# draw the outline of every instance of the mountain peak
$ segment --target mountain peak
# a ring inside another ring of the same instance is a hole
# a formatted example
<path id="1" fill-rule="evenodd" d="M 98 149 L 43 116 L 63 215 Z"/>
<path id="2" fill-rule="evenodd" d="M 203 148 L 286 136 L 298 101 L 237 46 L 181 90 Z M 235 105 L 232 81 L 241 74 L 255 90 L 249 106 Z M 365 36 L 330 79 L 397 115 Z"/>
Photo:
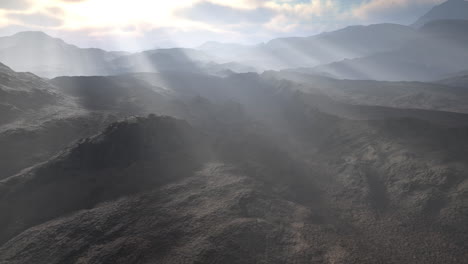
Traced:
<path id="1" fill-rule="evenodd" d="M 419 28 L 425 25 L 426 23 L 438 20 L 455 19 L 468 20 L 468 1 L 462 0 L 449 0 L 434 7 L 427 13 L 417 20 L 412 26 Z"/>
<path id="2" fill-rule="evenodd" d="M 59 44 L 62 45 L 67 44 L 65 45 L 73 46 L 66 43 L 61 39 L 53 37 L 41 31 L 21 31 L 11 36 L 22 41 L 45 41 L 54 42 Z"/>
<path id="3" fill-rule="evenodd" d="M 13 70 L 9 67 L 6 65 L 2 63 L 0 63 L 0 72 L 5 73 L 13 73 Z"/>
<path id="4" fill-rule="evenodd" d="M 45 33 L 41 31 L 23 31 L 15 34 L 12 36 L 21 36 L 38 37 L 43 37 L 52 38 L 52 37 Z"/>

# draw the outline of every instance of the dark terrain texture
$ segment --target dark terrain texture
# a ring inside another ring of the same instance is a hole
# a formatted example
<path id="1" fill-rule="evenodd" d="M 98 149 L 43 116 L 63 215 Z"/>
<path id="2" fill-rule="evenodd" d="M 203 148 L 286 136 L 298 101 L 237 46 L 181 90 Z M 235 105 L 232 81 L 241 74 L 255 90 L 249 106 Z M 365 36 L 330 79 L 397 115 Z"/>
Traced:
<path id="1" fill-rule="evenodd" d="M 211 263 L 462 263 L 467 257 L 466 239 L 467 201 L 466 155 L 468 144 L 468 128 L 450 129 L 411 119 L 389 121 L 353 122 L 339 119 L 311 110 L 299 122 L 320 127 L 317 135 L 301 146 L 315 146 L 316 152 L 283 142 L 273 146 L 274 135 L 267 139 L 261 130 L 240 129 L 238 137 L 217 132 L 231 126 L 222 123 L 196 128 L 182 121 L 166 117 L 135 118 L 111 125 L 101 135 L 84 140 L 50 161 L 1 182 L 1 211 L 10 213 L 1 215 L 2 224 L 0 260 L 6 263 Z M 321 129 L 334 131 L 328 135 L 318 133 Z M 242 121 L 246 127 L 250 121 Z"/>
<path id="2" fill-rule="evenodd" d="M 323 111 L 318 101 L 329 100 L 325 95 L 315 95 L 296 90 L 289 81 L 273 81 L 254 74 L 234 75 L 224 78 L 194 74 L 167 73 L 126 75 L 113 77 L 84 77 L 60 78 L 53 81 L 64 96 L 70 96 L 81 108 L 101 113 L 143 114 L 148 111 L 167 112 L 185 118 L 187 122 L 168 117 L 135 117 L 111 125 L 98 135 L 79 141 L 48 161 L 25 170 L 0 182 L 0 210 L 1 234 L 0 260 L 6 263 L 211 263 L 451 263 L 462 263 L 467 257 L 467 174 L 468 128 L 462 124 L 451 126 L 409 117 L 405 109 L 400 116 L 378 115 L 373 118 L 350 120 Z M 440 115 L 450 117 L 452 113 L 436 112 Z M 376 110 L 368 107 L 367 114 Z M 147 108 L 156 105 L 163 108 Z"/>

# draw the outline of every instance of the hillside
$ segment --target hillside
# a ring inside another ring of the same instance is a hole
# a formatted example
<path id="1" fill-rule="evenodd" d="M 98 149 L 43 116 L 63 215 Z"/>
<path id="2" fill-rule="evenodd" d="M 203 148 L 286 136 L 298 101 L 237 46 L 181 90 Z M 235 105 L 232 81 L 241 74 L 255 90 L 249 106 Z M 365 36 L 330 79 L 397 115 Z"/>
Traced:
<path id="1" fill-rule="evenodd" d="M 98 113 L 94 112 L 90 109 L 81 106 L 74 95 L 68 94 L 48 81 L 30 73 L 18 73 L 0 63 L 0 146 L 0 179 L 8 177 L 30 166 L 46 160 L 75 140 L 94 134 L 116 118 L 119 113 L 115 112 L 115 117 L 104 112 Z"/>
<path id="2" fill-rule="evenodd" d="M 467 61 L 468 55 L 466 47 L 468 40 L 466 37 L 468 21 L 456 20 L 444 20 L 432 22 L 427 24 L 419 30 L 422 34 L 420 37 L 395 50 L 375 54 L 360 58 L 345 60 L 324 65 L 313 68 L 316 73 L 324 72 L 341 79 L 354 79 L 400 81 L 432 81 L 440 79 L 447 75 L 464 70 L 468 67 Z"/>
<path id="3" fill-rule="evenodd" d="M 42 79 L 30 73 L 19 73 L 15 72 L 5 65 L 0 63 L 0 126 L 17 119 L 24 115 L 24 113 L 37 111 L 42 108 L 50 104 L 56 104 L 61 99 L 55 87 L 52 86 Z"/>
<path id="4" fill-rule="evenodd" d="M 432 8 L 429 12 L 425 14 L 416 21 L 413 25 L 415 27 L 421 27 L 430 22 L 436 21 L 438 20 L 455 19 L 468 20 L 468 2 L 464 0 L 449 0 L 445 2 Z"/>
<path id="5" fill-rule="evenodd" d="M 4 125 L 0 138 L 0 142 L 4 147 L 0 154 L 2 158 L 0 164 L 2 172 L 1 178 L 5 178 L 39 162 L 43 162 L 74 141 L 96 133 L 111 122 L 133 115 L 147 115 L 151 113 L 175 116 L 191 121 L 204 116 L 208 118 L 213 110 L 205 104 L 212 102 L 227 105 L 220 111 L 229 113 L 241 107 L 253 120 L 263 120 L 282 132 L 292 130 L 283 119 L 279 105 L 299 94 L 307 105 L 326 113 L 344 118 L 359 120 L 371 120 L 405 118 L 415 118 L 428 121 L 432 123 L 458 127 L 467 123 L 467 115 L 448 112 L 466 113 L 467 98 L 466 91 L 436 84 L 418 83 L 401 83 L 366 81 L 344 81 L 295 73 L 235 74 L 225 77 L 219 77 L 202 74 L 169 72 L 151 73 L 129 74 L 117 76 L 75 77 L 59 77 L 49 82 L 42 80 L 45 85 L 56 92 L 56 96 L 63 99 L 46 105 L 39 110 L 24 112 L 15 120 Z M 36 98 L 22 97 L 27 105 Z M 200 108 L 199 113 L 193 108 Z"/>
<path id="6" fill-rule="evenodd" d="M 296 84 L 290 86 L 298 90 L 318 96 L 317 94 L 324 94 L 338 102 L 359 106 L 379 106 L 402 109 L 413 109 L 443 111 L 449 112 L 468 113 L 468 108 L 466 107 L 468 100 L 468 90 L 455 87 L 457 82 L 462 82 L 463 77 L 456 77 L 444 80 L 436 83 L 414 82 L 396 82 L 365 80 L 342 80 L 325 77 L 311 73 L 306 70 L 290 70 L 288 71 L 271 71 L 263 73 L 262 76 L 267 79 L 282 80 L 289 80 Z M 326 100 L 323 104 L 334 105 Z M 368 114 L 372 111 L 362 111 L 363 114 Z M 441 119 L 450 119 L 446 117 Z"/>
<path id="7" fill-rule="evenodd" d="M 11 36 L 0 38 L 0 61 L 10 66 L 16 71 L 23 71 L 32 72 L 40 76 L 47 77 L 51 77 L 63 75 L 94 75 L 98 74 L 102 75 L 112 72 L 109 68 L 109 61 L 122 55 L 122 53 L 116 52 L 108 52 L 98 49 L 84 49 L 65 43 L 62 39 L 53 38 L 42 32 L 34 32 L 21 32 Z"/>
<path id="8" fill-rule="evenodd" d="M 405 26 L 393 24 L 377 24 L 366 26 L 351 26 L 346 28 L 309 37 L 301 37 L 279 38 L 271 40 L 263 44 L 251 46 L 246 46 L 218 43 L 208 43 L 198 48 L 208 54 L 212 54 L 222 60 L 229 61 L 236 61 L 246 65 L 250 65 L 262 70 L 281 69 L 299 67 L 311 67 L 345 59 L 357 58 L 394 49 L 417 37 L 417 33 L 413 28 Z"/>
<path id="9" fill-rule="evenodd" d="M 293 259 L 297 262 L 374 263 L 383 259 L 387 263 L 457 263 L 466 257 L 465 230 L 466 213 L 463 208 L 466 178 L 463 172 L 468 164 L 459 158 L 466 154 L 459 146 L 468 144 L 466 129 L 447 129 L 412 120 L 361 123 L 341 121 L 311 111 L 302 119 L 290 119 L 291 125 L 314 125 L 315 129 L 336 131 L 324 138 L 309 137 L 319 148 L 316 155 L 300 150 L 294 154 L 280 150 L 290 144 L 284 141 L 275 148 L 262 130 L 247 134 L 224 135 L 215 123 L 194 128 L 181 121 L 163 117 L 136 118 L 112 125 L 99 135 L 82 141 L 59 156 L 44 164 L 2 182 L 0 211 L 15 212 L 2 215 L 1 221 L 6 228 L 2 233 L 1 260 L 10 263 L 84 261 L 88 263 L 158 262 L 169 263 L 191 260 L 206 262 L 220 260 L 250 263 L 257 261 L 279 263 Z M 242 131 L 247 123 L 236 123 Z M 203 139 L 207 132 L 213 135 Z"/>

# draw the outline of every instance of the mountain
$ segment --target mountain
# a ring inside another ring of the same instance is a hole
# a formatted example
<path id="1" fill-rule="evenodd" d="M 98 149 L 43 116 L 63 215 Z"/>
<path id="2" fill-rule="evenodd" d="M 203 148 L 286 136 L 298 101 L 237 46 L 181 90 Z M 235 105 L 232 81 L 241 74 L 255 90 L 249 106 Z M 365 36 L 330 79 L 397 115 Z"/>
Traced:
<path id="1" fill-rule="evenodd" d="M 450 41 L 459 43 L 461 45 L 466 45 L 468 42 L 468 30 L 467 28 L 468 24 L 468 20 L 444 19 L 446 20 L 439 20 L 426 23 L 421 29 L 422 33 L 429 35 L 432 37 L 442 39 L 449 39 Z"/>
<path id="2" fill-rule="evenodd" d="M 468 67 L 468 53 L 466 48 L 468 44 L 467 34 L 468 20 L 441 20 L 428 23 L 419 30 L 421 34 L 420 37 L 399 48 L 386 52 L 376 53 L 372 55 L 360 58 L 345 60 L 315 67 L 313 70 L 318 73 L 323 72 L 327 73 L 338 78 L 347 79 L 366 79 L 396 81 L 432 81 L 440 79 L 449 74 L 464 70 Z"/>
<path id="3" fill-rule="evenodd" d="M 234 74 L 224 77 L 218 77 L 201 74 L 172 72 L 127 74 L 119 76 L 95 77 L 60 77 L 50 81 L 67 94 L 75 96 L 83 107 L 97 111 L 110 111 L 118 113 L 129 113 L 139 115 L 154 113 L 169 115 L 191 120 L 192 112 L 175 102 L 186 102 L 192 98 L 202 97 L 214 102 L 227 103 L 231 101 L 240 103 L 255 118 L 262 119 L 267 117 L 271 120 L 272 113 L 279 110 L 270 100 L 271 94 L 278 93 L 288 97 L 299 91 L 304 98 L 308 98 L 307 104 L 323 112 L 345 118 L 360 120 L 391 119 L 410 117 L 455 127 L 468 125 L 467 114 L 468 91 L 440 84 L 415 82 L 391 82 L 340 80 L 296 72 L 269 72 L 260 74 Z"/>
<path id="4" fill-rule="evenodd" d="M 248 65 L 254 66 L 261 70 L 279 69 L 295 67 L 309 67 L 341 60 L 356 58 L 394 49 L 417 37 L 417 33 L 413 28 L 405 26 L 393 24 L 378 24 L 366 26 L 352 26 L 339 30 L 320 34 L 315 36 L 307 37 L 282 38 L 274 39 L 266 43 L 255 46 L 245 46 L 229 44 L 215 43 L 208 43 L 198 48 L 221 59 L 221 61 L 236 61 Z"/>
<path id="5" fill-rule="evenodd" d="M 60 39 L 51 37 L 43 32 L 21 32 L 14 35 L 0 38 L 0 60 L 11 67 L 16 71 L 32 72 L 37 75 L 49 78 L 60 76 L 85 76 L 108 75 L 131 72 L 149 72 L 175 70 L 181 71 L 202 72 L 214 74 L 223 74 L 227 71 L 242 72 L 255 71 L 254 68 L 226 60 L 222 64 L 216 63 L 216 59 L 200 51 L 180 48 L 150 50 L 138 53 L 110 52 L 93 48 L 80 48 L 66 43 Z"/>
<path id="6" fill-rule="evenodd" d="M 42 82 L 34 85 L 45 85 L 55 92 L 57 98 L 47 102 L 42 107 L 20 112 L 16 119 L 12 119 L 5 124 L 0 132 L 0 144 L 4 147 L 0 152 L 2 158 L 0 162 L 1 178 L 5 178 L 17 173 L 21 170 L 48 159 L 76 140 L 96 133 L 111 122 L 130 116 L 154 113 L 179 117 L 191 121 L 217 111 L 206 106 L 205 101 L 226 105 L 224 109 L 218 111 L 229 113 L 240 107 L 246 111 L 251 118 L 269 123 L 274 127 L 283 131 L 291 130 L 281 117 L 280 101 L 272 100 L 277 96 L 288 98 L 292 97 L 298 92 L 307 99 L 306 104 L 325 113 L 355 120 L 369 120 L 411 118 L 425 120 L 432 123 L 458 127 L 467 123 L 466 115 L 446 112 L 467 113 L 467 91 L 445 85 L 424 83 L 338 80 L 290 72 L 270 72 L 260 75 L 251 73 L 243 74 L 234 74 L 224 77 L 211 76 L 206 74 L 186 72 L 163 72 L 126 74 L 117 76 L 59 77 L 48 81 L 35 77 Z M 35 97 L 21 97 L 27 106 L 34 105 Z M 237 120 L 232 115 L 220 119 Z M 200 108 L 199 113 L 193 108 Z"/>
<path id="7" fill-rule="evenodd" d="M 468 87 L 468 72 L 461 72 L 457 74 L 456 75 L 456 76 L 451 77 L 440 80 L 435 83 L 437 83 L 445 85 L 454 87 L 458 87 L 464 90 L 466 90 Z"/>
<path id="8" fill-rule="evenodd" d="M 14 125 L 0 134 L 2 161 L 0 187 L 0 263 L 182 263 L 186 262 L 265 263 L 398 263 L 459 263 L 466 258 L 467 185 L 468 115 L 454 113 L 375 106 L 387 102 L 397 107 L 398 98 L 425 108 L 450 98 L 462 107 L 462 90 L 438 84 L 340 80 L 290 72 L 278 72 L 231 74 L 223 77 L 197 72 L 162 71 L 157 73 L 128 73 L 116 76 L 59 77 L 51 80 L 41 80 L 74 106 L 63 110 L 60 117 L 45 115 L 34 122 Z M 426 92 L 432 96 L 428 101 L 404 98 Z"/>
<path id="9" fill-rule="evenodd" d="M 51 80 L 50 82 L 60 88 L 64 94 L 74 97 L 82 108 L 94 111 L 111 111 L 115 113 L 142 115 L 151 113 L 164 106 L 164 89 L 159 87 L 152 86 L 142 80 L 124 76 L 83 76 L 81 77 L 58 77 Z"/>
<path id="10" fill-rule="evenodd" d="M 413 26 L 418 28 L 423 26 L 429 22 L 438 20 L 455 19 L 468 20 L 468 2 L 464 0 L 449 0 L 434 7 L 427 13 L 418 19 L 413 25 Z"/>
<path id="11" fill-rule="evenodd" d="M 336 101 L 357 106 L 379 106 L 402 109 L 414 109 L 444 111 L 449 112 L 468 113 L 467 103 L 468 101 L 468 90 L 453 87 L 455 82 L 464 80 L 462 76 L 444 80 L 436 83 L 412 82 L 396 82 L 365 80 L 340 80 L 313 74 L 301 71 L 291 71 L 269 71 L 262 74 L 263 77 L 268 79 L 272 78 L 276 80 L 288 80 L 297 83 L 291 88 L 318 96 L 321 94 L 332 98 Z M 364 114 L 368 114 L 373 111 L 360 111 Z M 434 113 L 427 116 L 433 116 L 438 115 Z"/>
<path id="12" fill-rule="evenodd" d="M 80 142 L 73 148 L 63 153 L 41 168 L 34 168 L 29 180 L 21 176 L 15 176 L 11 179 L 17 179 L 22 182 L 5 194 L 11 197 L 23 197 L 8 206 L 3 199 L 2 207 L 16 208 L 16 212 L 9 217 L 4 217 L 1 222 L 12 228 L 2 229 L 0 236 L 0 243 L 22 230 L 40 222 L 79 209 L 89 208 L 103 201 L 143 190 L 150 185 L 163 183 L 181 176 L 197 167 L 195 155 L 189 153 L 198 150 L 189 138 L 194 135 L 189 133 L 187 124 L 168 118 L 150 118 L 141 123 L 139 119 L 125 123 L 118 123 L 109 127 L 101 134 Z M 26 206 L 25 202 L 37 194 L 35 201 L 37 209 L 50 203 L 54 199 L 59 199 L 64 203 L 56 205 L 45 211 L 32 213 Z M 134 167 L 139 167 L 137 175 L 130 176 L 124 169 Z M 75 171 L 64 179 L 64 173 L 63 169 Z M 22 217 L 22 223 L 18 227 L 12 224 Z M 121 168 L 120 172 L 112 173 L 116 168 Z M 29 194 L 31 187 L 37 190 Z M 36 181 L 43 182 L 38 185 L 33 183 Z M 61 197 L 57 196 L 60 192 L 65 196 Z M 75 186 L 81 186 L 78 191 Z"/>
<path id="13" fill-rule="evenodd" d="M 305 129 L 304 136 L 313 131 L 297 145 L 282 136 L 276 137 L 261 126 L 249 127 L 250 121 L 218 123 L 212 119 L 209 123 L 193 125 L 172 118 L 152 116 L 114 123 L 97 136 L 85 139 L 43 164 L 0 182 L 0 211 L 10 213 L 0 214 L 1 232 L 0 261 L 11 263 L 62 263 L 67 261 L 93 263 L 155 262 L 171 263 L 189 260 L 204 263 L 215 261 L 242 263 L 262 262 L 281 263 L 292 260 L 296 262 L 373 263 L 383 260 L 388 263 L 459 263 L 466 255 L 466 196 L 466 162 L 463 158 L 467 148 L 466 128 L 449 129 L 410 119 L 389 121 L 363 122 L 340 120 L 304 107 L 297 96 L 293 101 L 281 105 L 292 128 Z M 309 147 L 312 142 L 318 149 L 312 153 Z M 317 138 L 318 131 L 329 132 Z M 218 107 L 212 104 L 216 116 Z"/>
<path id="14" fill-rule="evenodd" d="M 0 147 L 0 179 L 6 178 L 17 173 L 21 170 L 46 160 L 76 140 L 96 133 L 109 123 L 115 120 L 119 113 L 115 110 L 112 116 L 104 112 L 98 113 L 81 105 L 74 95 L 66 93 L 61 89 L 48 81 L 30 73 L 18 73 L 0 63 Z"/>
<path id="15" fill-rule="evenodd" d="M 115 72 L 119 73 L 138 72 L 154 72 L 169 71 L 190 72 L 201 73 L 220 74 L 224 72 L 224 71 L 233 70 L 237 72 L 244 72 L 255 71 L 254 68 L 242 65 L 238 63 L 230 62 L 226 62 L 221 64 L 215 63 L 216 59 L 204 52 L 192 49 L 174 48 L 170 49 L 163 49 L 151 50 L 125 56 L 120 57 L 111 61 L 115 68 Z"/>
<path id="16" fill-rule="evenodd" d="M 120 52 L 107 52 L 103 50 L 91 48 L 84 49 L 65 43 L 62 39 L 53 38 L 42 32 L 21 32 L 14 35 L 0 38 L 0 60 L 17 71 L 28 71 L 44 77 L 51 77 L 63 75 L 84 75 L 109 74 L 108 62 L 122 55 Z"/>
<path id="17" fill-rule="evenodd" d="M 242 52 L 246 52 L 253 47 L 249 45 L 245 45 L 234 43 L 226 43 L 211 41 L 204 43 L 195 49 L 200 50 L 206 53 L 209 53 L 215 56 L 217 56 L 222 57 L 231 55 L 231 59 L 235 58 L 233 54 L 230 53 L 235 52 L 237 53 Z"/>
<path id="18" fill-rule="evenodd" d="M 339 30 L 320 34 L 316 36 L 304 38 L 285 38 L 275 39 L 268 42 L 262 48 L 271 53 L 276 55 L 280 61 L 290 64 L 294 61 L 300 61 L 301 65 L 315 65 L 328 63 L 341 60 L 346 58 L 349 59 L 366 56 L 379 52 L 391 50 L 404 44 L 408 41 L 413 39 L 417 33 L 409 27 L 393 24 L 376 24 L 367 26 L 352 26 Z"/>
<path id="19" fill-rule="evenodd" d="M 132 263 L 226 263 L 231 264 L 270 263 L 389 264 L 466 263 L 468 259 L 468 108 L 468 19 L 428 19 L 450 13 L 444 11 L 467 2 L 452 0 L 432 10 L 418 28 L 389 24 L 350 27 L 310 37 L 282 38 L 255 46 L 210 42 L 196 49 L 181 48 L 159 49 L 130 53 L 78 48 L 40 32 L 24 32 L 0 39 L 0 59 L 13 68 L 0 63 L 0 264 L 48 263 L 107 264 Z"/>
<path id="20" fill-rule="evenodd" d="M 44 80 L 30 73 L 17 73 L 5 65 L 0 63 L 0 125 L 16 120 L 28 112 L 35 112 L 48 105 L 57 103 L 60 99 L 60 96 L 56 88 L 51 85 Z"/>

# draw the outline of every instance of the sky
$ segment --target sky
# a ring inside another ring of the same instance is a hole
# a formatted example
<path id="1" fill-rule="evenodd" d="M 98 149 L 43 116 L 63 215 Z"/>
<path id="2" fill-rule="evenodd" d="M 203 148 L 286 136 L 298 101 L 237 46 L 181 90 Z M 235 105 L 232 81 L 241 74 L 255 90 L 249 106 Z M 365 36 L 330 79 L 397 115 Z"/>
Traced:
<path id="1" fill-rule="evenodd" d="M 379 23 L 387 23 L 410 24 L 435 5 L 442 3 L 445 0 L 0 0 L 0 36 L 9 35 L 21 31 L 32 30 L 43 31 L 51 35 L 82 47 L 97 47 L 109 50 L 123 50 L 134 51 L 147 49 L 179 46 L 186 47 L 195 47 L 208 41 L 249 44 L 261 43 L 277 37 L 296 36 L 309 36 L 342 28 L 351 25 L 363 25 Z"/>

